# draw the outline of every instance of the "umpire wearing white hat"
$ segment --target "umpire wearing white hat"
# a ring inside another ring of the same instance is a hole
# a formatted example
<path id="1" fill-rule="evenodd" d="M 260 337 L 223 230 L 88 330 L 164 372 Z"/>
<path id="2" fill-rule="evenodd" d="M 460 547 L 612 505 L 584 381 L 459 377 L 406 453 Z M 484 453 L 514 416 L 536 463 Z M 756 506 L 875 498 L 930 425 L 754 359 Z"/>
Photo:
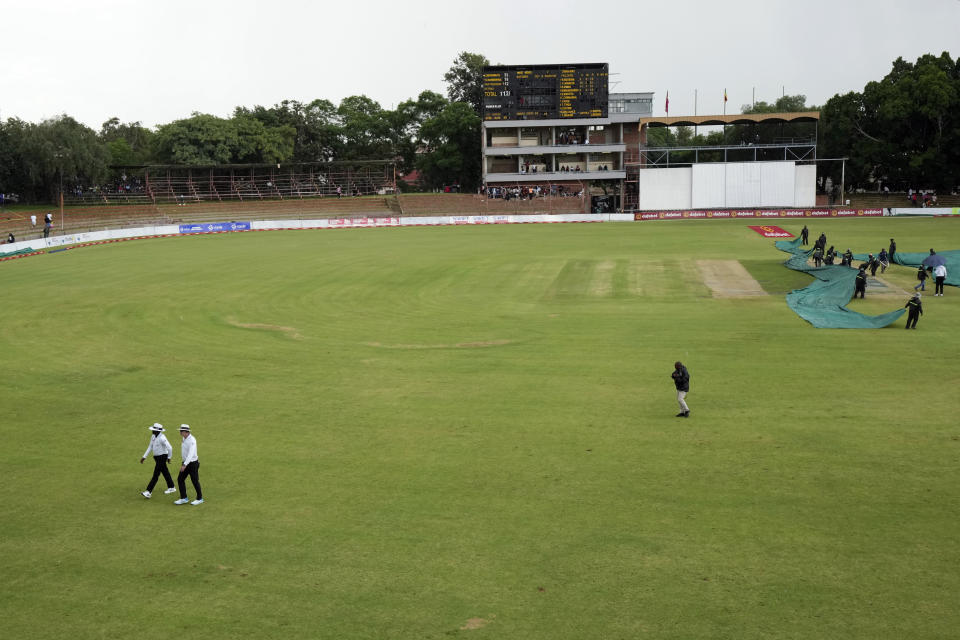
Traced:
<path id="1" fill-rule="evenodd" d="M 189 502 L 193 505 L 198 505 L 203 503 L 202 491 L 199 480 L 199 464 L 196 439 L 191 433 L 190 426 L 186 424 L 181 424 L 179 431 L 182 438 L 182 463 L 177 480 L 180 497 L 174 504 L 181 505 Z M 196 499 L 191 503 L 187 497 L 185 479 L 189 475 L 196 493 Z"/>
<path id="2" fill-rule="evenodd" d="M 168 462 L 172 457 L 172 447 L 163 433 L 165 428 L 159 423 L 154 423 L 149 429 L 152 433 L 151 439 L 147 449 L 140 460 L 141 465 L 148 456 L 152 454 L 155 464 L 152 477 L 145 491 L 141 492 L 144 497 L 149 499 L 161 473 L 168 486 L 165 493 L 172 493 L 176 490 L 170 473 L 167 467 Z"/>

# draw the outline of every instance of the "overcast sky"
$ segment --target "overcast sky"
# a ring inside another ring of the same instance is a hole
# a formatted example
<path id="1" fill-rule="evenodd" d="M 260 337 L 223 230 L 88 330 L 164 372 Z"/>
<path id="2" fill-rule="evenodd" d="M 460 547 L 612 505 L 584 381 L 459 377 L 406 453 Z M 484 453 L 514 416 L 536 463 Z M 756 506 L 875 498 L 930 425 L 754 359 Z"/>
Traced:
<path id="1" fill-rule="evenodd" d="M 167 0 L 163 2 L 0 0 L 0 119 L 16 117 L 35 122 L 65 113 L 97 129 L 112 116 L 153 126 L 189 116 L 194 111 L 229 117 L 235 106 L 273 105 L 283 100 L 326 98 L 336 103 L 348 95 L 366 94 L 388 109 L 426 89 L 445 93 L 443 75 L 460 51 L 480 53 L 498 64 L 609 62 L 612 91 L 654 91 L 654 115 L 663 114 L 665 93 L 669 90 L 671 115 L 693 114 L 695 89 L 699 93 L 698 114 L 721 113 L 724 87 L 729 94 L 728 114 L 751 102 L 754 87 L 757 100 L 774 101 L 782 92 L 807 95 L 807 104 L 821 104 L 835 94 L 855 90 L 885 75 L 898 55 L 910 61 L 925 53 L 960 55 L 960 0 L 773 0 L 552 2 L 487 0 L 462 3 L 455 0 L 313 2 L 294 0 Z"/>

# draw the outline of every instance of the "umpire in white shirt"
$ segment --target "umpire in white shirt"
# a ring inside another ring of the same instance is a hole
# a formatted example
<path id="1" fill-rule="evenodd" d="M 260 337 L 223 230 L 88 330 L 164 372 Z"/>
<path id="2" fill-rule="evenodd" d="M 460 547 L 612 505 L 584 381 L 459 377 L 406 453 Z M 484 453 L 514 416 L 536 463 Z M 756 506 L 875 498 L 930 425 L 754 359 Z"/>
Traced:
<path id="1" fill-rule="evenodd" d="M 196 439 L 192 436 L 189 425 L 181 424 L 179 431 L 182 438 L 182 463 L 177 480 L 180 498 L 173 503 L 179 505 L 189 503 L 195 506 L 203 503 L 202 491 L 199 480 L 199 464 Z M 187 497 L 185 479 L 189 475 L 196 493 L 196 499 L 190 502 Z"/>
<path id="2" fill-rule="evenodd" d="M 163 434 L 164 428 L 160 423 L 154 423 L 149 429 L 153 434 L 147 449 L 140 460 L 141 465 L 151 453 L 155 463 L 152 477 L 145 491 L 141 492 L 144 497 L 149 499 L 161 473 L 168 487 L 164 493 L 169 494 L 175 491 L 173 480 L 169 471 L 167 465 L 172 456 L 172 446 Z"/>

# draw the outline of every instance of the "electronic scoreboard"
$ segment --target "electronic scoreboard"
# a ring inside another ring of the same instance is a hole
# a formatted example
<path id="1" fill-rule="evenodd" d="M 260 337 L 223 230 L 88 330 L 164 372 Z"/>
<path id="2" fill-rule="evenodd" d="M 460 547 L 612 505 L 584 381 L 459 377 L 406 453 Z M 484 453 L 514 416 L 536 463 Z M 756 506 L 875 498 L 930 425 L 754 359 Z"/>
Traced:
<path id="1" fill-rule="evenodd" d="M 483 119 L 487 121 L 508 120 L 594 118 L 608 118 L 608 63 L 591 63 L 585 64 L 521 66 L 488 66 L 483 68 Z"/>

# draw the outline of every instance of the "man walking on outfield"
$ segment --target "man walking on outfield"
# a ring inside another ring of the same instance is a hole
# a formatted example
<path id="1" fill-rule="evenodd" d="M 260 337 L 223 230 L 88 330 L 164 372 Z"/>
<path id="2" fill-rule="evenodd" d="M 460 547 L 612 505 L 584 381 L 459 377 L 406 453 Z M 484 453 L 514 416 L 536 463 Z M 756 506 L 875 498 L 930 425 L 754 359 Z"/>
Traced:
<path id="1" fill-rule="evenodd" d="M 945 278 L 947 275 L 947 269 L 942 263 L 934 268 L 935 286 L 935 296 L 943 297 L 944 293 L 944 289 L 943 289 Z"/>
<path id="2" fill-rule="evenodd" d="M 689 417 L 690 411 L 688 406 L 684 400 L 689 390 L 689 372 L 681 362 L 677 361 L 675 364 L 675 370 L 671 375 L 675 383 L 677 391 L 677 399 L 680 411 L 675 417 Z"/>
<path id="3" fill-rule="evenodd" d="M 912 328 L 916 330 L 916 326 L 919 316 L 923 313 L 920 293 L 915 293 L 911 299 L 907 302 L 905 306 L 908 310 L 908 317 L 905 328 L 908 329 Z"/>
<path id="4" fill-rule="evenodd" d="M 179 431 L 182 438 L 182 463 L 177 481 L 180 497 L 174 504 L 181 505 L 190 502 L 187 497 L 185 479 L 189 475 L 196 493 L 196 499 L 189 504 L 196 505 L 203 503 L 202 491 L 199 480 L 199 465 L 196 439 L 192 436 L 189 425 L 181 424 Z"/>
<path id="5" fill-rule="evenodd" d="M 163 434 L 164 428 L 160 423 L 154 423 L 150 429 L 153 434 L 147 449 L 140 460 L 141 465 L 151 453 L 155 463 L 152 477 L 145 491 L 141 492 L 144 497 L 149 499 L 161 473 L 168 487 L 164 493 L 169 494 L 175 491 L 173 480 L 169 471 L 167 465 L 172 456 L 172 446 Z"/>

